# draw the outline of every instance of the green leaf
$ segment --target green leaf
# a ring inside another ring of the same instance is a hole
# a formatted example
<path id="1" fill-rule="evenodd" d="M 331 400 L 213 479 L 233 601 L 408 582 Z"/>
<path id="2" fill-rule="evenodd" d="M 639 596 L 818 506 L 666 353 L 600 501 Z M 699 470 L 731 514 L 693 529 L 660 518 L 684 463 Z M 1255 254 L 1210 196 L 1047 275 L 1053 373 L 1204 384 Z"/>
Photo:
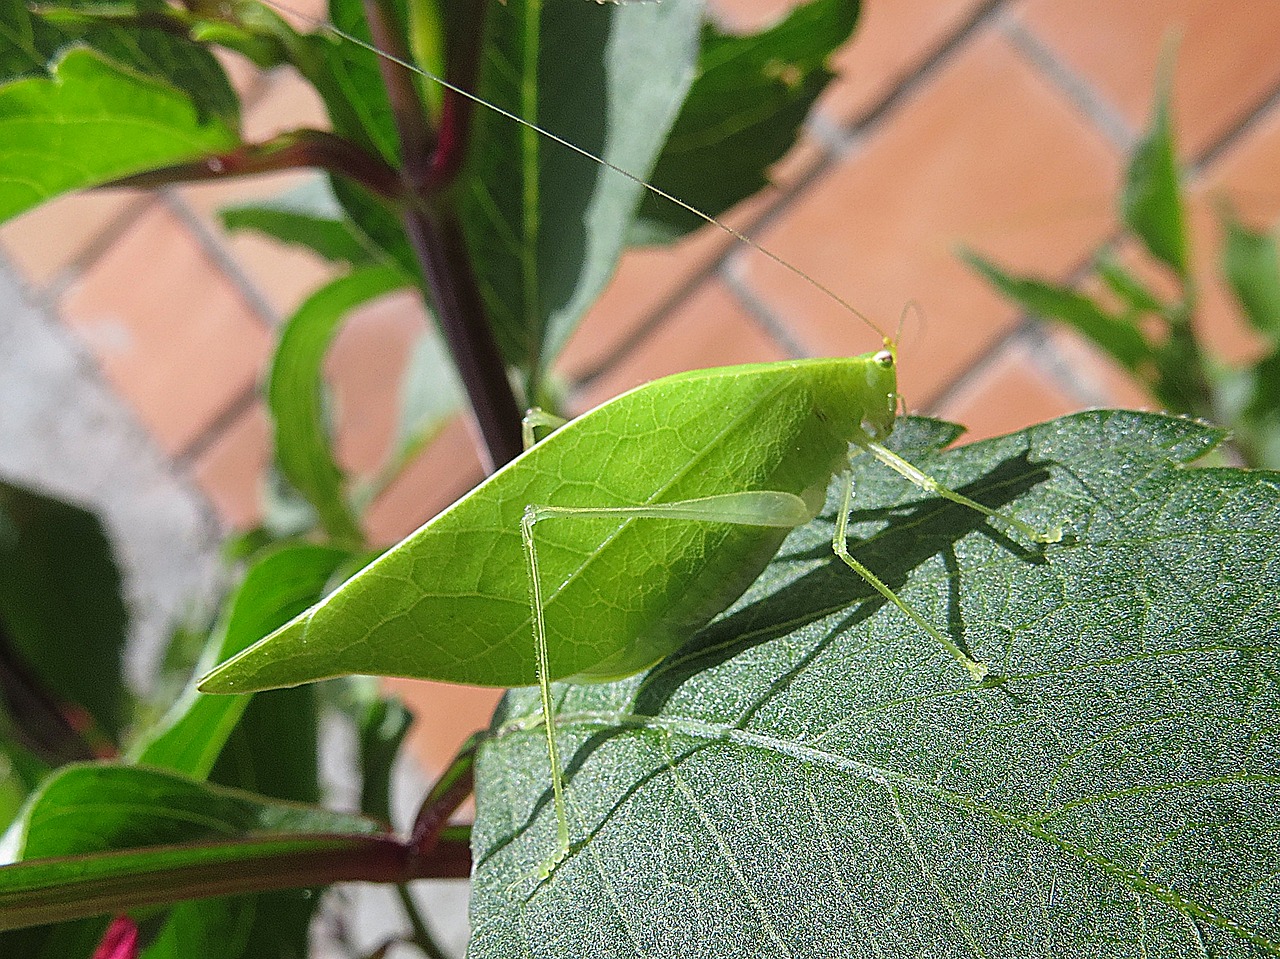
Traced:
<path id="1" fill-rule="evenodd" d="M 929 621 L 944 624 L 1001 679 L 976 686 L 944 651 L 830 556 L 834 499 L 821 519 L 793 533 L 763 577 L 735 606 L 648 674 L 615 684 L 555 687 L 556 728 L 566 769 L 574 851 L 544 883 L 529 877 L 556 845 L 545 745 L 532 692 L 511 693 L 478 757 L 471 957 L 713 954 L 718 957 L 847 956 L 1205 955 L 1247 957 L 1280 954 L 1280 891 L 1274 809 L 1280 804 L 1280 617 L 1273 598 L 1280 587 L 1280 475 L 1253 471 L 1186 468 L 1220 442 L 1223 433 L 1188 420 L 1094 411 L 939 455 L 917 436 L 903 435 L 904 454 L 940 480 L 994 506 L 1015 499 L 1018 514 L 1036 523 L 1064 522 L 1070 540 L 1039 555 L 864 458 L 858 461 L 852 550 Z"/>
<path id="2" fill-rule="evenodd" d="M 794 145 L 808 112 L 834 75 L 825 66 L 828 57 L 851 36 L 859 15 L 859 0 L 814 0 L 793 10 L 783 21 L 759 33 L 745 36 L 728 35 L 709 23 L 704 29 L 697 76 L 653 171 L 653 184 L 708 215 L 717 216 L 767 185 L 766 171 Z M 703 218 L 646 190 L 632 237 L 633 242 L 668 242 L 704 224 Z"/>
<path id="3" fill-rule="evenodd" d="M 1106 255 L 1096 265 L 1097 273 L 1110 290 L 1120 298 L 1131 313 L 1146 313 L 1160 315 L 1165 314 L 1166 306 L 1157 295 L 1153 292 L 1129 270 L 1112 257 Z"/>
<path id="4" fill-rule="evenodd" d="M 1181 278 L 1186 279 L 1188 272 L 1188 241 L 1169 108 L 1167 83 L 1162 83 L 1150 128 L 1138 143 L 1130 160 L 1120 207 L 1124 222 L 1142 241 L 1152 255 L 1166 264 Z"/>
<path id="5" fill-rule="evenodd" d="M 102 731 L 114 739 L 125 717 L 127 698 L 121 676 L 121 659 L 129 620 L 122 596 L 122 584 L 110 544 L 96 516 L 84 509 L 0 481 L 0 632 L 6 635 L 14 653 L 60 706 L 83 708 Z"/>
<path id="6" fill-rule="evenodd" d="M 472 123 L 469 159 L 459 183 L 462 217 L 484 299 L 504 354 L 512 364 L 538 375 L 545 370 L 612 275 L 640 197 L 641 186 L 489 110 L 479 110 Z M 480 96 L 639 177 L 647 177 L 679 111 L 695 69 L 702 8 L 701 2 L 582 5 L 511 0 L 488 13 L 488 37 L 477 92 Z"/>
<path id="7" fill-rule="evenodd" d="M 196 676 L 201 675 L 212 665 L 249 646 L 319 599 L 338 568 L 350 559 L 349 551 L 320 545 L 297 543 L 280 546 L 254 562 L 229 604 L 227 614 L 214 633 Z M 151 734 L 132 753 L 138 762 L 200 777 L 208 775 L 252 696 L 208 697 L 197 692 L 192 684 Z M 259 792 L 276 793 L 257 782 L 252 784 Z M 279 798 L 315 799 L 307 795 L 290 795 Z"/>
<path id="8" fill-rule="evenodd" d="M 1110 314 L 1086 296 L 1076 291 L 1031 277 L 1014 276 L 975 253 L 968 251 L 963 254 L 965 260 L 1003 294 L 1030 313 L 1044 318 L 1057 320 L 1071 327 L 1096 344 L 1128 370 L 1136 371 L 1142 363 L 1151 357 L 1151 349 L 1139 328 L 1127 318 Z"/>
<path id="9" fill-rule="evenodd" d="M 254 231 L 288 245 L 303 247 L 332 262 L 356 266 L 366 266 L 383 259 L 383 255 L 345 217 L 326 180 L 316 177 L 302 186 L 272 199 L 221 208 L 219 212 L 223 225 L 228 231 L 243 230 Z"/>
<path id="10" fill-rule="evenodd" d="M 301 38 L 309 57 L 300 64 L 322 98 L 336 132 L 372 151 L 397 168 L 401 165 L 399 140 L 390 103 L 382 79 L 379 56 L 371 49 L 323 30 Z M 361 0 L 329 0 L 329 18 L 336 28 L 372 46 L 372 41 Z M 404 22 L 403 0 L 378 4 L 381 9 L 392 9 L 400 23 Z"/>
<path id="11" fill-rule="evenodd" d="M 261 888 L 273 888 L 273 872 L 296 868 L 303 862 L 378 852 L 390 842 L 377 823 L 361 817 L 263 798 L 146 768 L 99 764 L 67 767 L 47 783 L 29 805 L 19 834 L 19 864 L 0 868 L 0 929 L 91 915 L 216 894 L 234 886 L 235 880 L 261 880 Z"/>
<path id="12" fill-rule="evenodd" d="M 1252 326 L 1275 341 L 1280 337 L 1280 259 L 1274 237 L 1265 232 L 1251 230 L 1227 211 L 1222 217 L 1226 235 L 1222 256 L 1223 274 Z"/>
<path id="13" fill-rule="evenodd" d="M 397 698 L 375 697 L 368 701 L 357 726 L 362 777 L 360 811 L 366 815 L 387 822 L 391 822 L 391 777 L 400 749 L 413 721 L 413 716 Z"/>
<path id="14" fill-rule="evenodd" d="M 346 497 L 344 476 L 333 457 L 324 411 L 323 361 L 332 338 L 351 309 L 406 285 L 403 273 L 394 267 L 378 266 L 359 270 L 328 284 L 312 295 L 285 324 L 274 358 L 268 390 L 269 407 L 274 420 L 277 463 L 286 477 L 315 507 L 327 532 L 334 537 L 360 543 L 361 533 Z"/>
<path id="15" fill-rule="evenodd" d="M 233 122 L 204 113 L 187 95 L 167 83 L 138 75 L 90 50 L 72 49 L 55 65 L 53 78 L 25 78 L 0 87 L 0 222 L 62 193 L 95 185 L 149 169 L 228 150 L 239 143 Z"/>
<path id="16" fill-rule="evenodd" d="M 222 67 L 209 50 L 177 33 L 177 16 L 162 0 L 136 0 L 129 2 L 90 0 L 62 0 L 38 5 L 45 16 L 33 16 L 28 4 L 17 2 L 0 5 L 0 83 L 26 77 L 47 77 L 60 54 L 74 45 L 88 47 L 127 70 L 165 82 L 186 93 L 203 113 L 219 117 L 234 128 L 238 124 L 239 102 Z M 132 14 L 149 19 L 150 23 L 113 25 L 111 18 Z M 160 29 L 155 21 L 170 19 L 175 30 Z M 53 23 L 53 14 L 65 15 Z"/>

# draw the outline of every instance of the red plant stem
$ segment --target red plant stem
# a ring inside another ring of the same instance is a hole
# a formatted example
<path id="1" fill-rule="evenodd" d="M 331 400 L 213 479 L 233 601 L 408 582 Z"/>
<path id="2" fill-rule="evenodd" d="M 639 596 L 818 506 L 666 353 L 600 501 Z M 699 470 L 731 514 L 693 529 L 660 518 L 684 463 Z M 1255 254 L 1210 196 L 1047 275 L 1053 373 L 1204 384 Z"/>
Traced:
<path id="1" fill-rule="evenodd" d="M 299 129 L 275 137 L 261 144 L 247 144 L 227 153 L 214 155 L 192 162 L 164 167 L 111 181 L 107 187 L 149 188 L 181 183 L 260 174 L 291 169 L 316 167 L 350 178 L 385 199 L 396 201 L 403 196 L 403 188 L 399 174 L 381 159 L 343 138 L 329 132 L 310 129 Z"/>
<path id="2" fill-rule="evenodd" d="M 420 878 L 464 878 L 470 874 L 470 849 L 465 843 L 452 839 L 440 840 L 431 856 L 422 856 L 408 844 L 392 836 L 335 837 L 332 848 L 273 852 L 273 845 L 296 846 L 300 836 L 288 836 L 275 841 L 266 838 L 257 843 L 252 856 L 230 857 L 225 861 L 93 877 L 78 890 L 76 882 L 64 882 L 24 892 L 21 905 L 7 902 L 3 915 L 3 928 L 68 921 L 103 914 L 117 914 L 144 907 L 214 897 L 323 886 L 338 882 L 353 881 L 402 884 Z M 139 849 L 102 855 L 109 857 L 136 857 Z"/>

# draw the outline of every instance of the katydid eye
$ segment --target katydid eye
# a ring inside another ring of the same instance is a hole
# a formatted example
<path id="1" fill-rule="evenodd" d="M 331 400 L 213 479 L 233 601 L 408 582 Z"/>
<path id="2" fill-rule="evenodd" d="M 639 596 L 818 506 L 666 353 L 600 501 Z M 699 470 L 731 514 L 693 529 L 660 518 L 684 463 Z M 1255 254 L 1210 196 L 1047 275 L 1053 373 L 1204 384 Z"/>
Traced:
<path id="1" fill-rule="evenodd" d="M 894 362 L 893 356 L 891 352 L 887 350 L 883 350 L 873 355 L 872 359 L 875 363 L 887 369 L 893 366 Z"/>

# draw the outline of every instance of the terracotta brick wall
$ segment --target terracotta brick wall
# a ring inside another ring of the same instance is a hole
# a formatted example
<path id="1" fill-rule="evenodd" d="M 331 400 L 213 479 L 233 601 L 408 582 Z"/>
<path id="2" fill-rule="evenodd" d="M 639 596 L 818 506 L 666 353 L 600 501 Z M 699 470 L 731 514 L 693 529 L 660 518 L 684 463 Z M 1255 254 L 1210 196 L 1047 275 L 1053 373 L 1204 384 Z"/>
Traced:
<path id="1" fill-rule="evenodd" d="M 1280 212 L 1280 6 L 1251 0 L 866 0 L 863 25 L 837 62 L 842 75 L 822 101 L 803 142 L 776 170 L 776 186 L 732 214 L 731 221 L 892 330 L 910 302 L 901 346 L 904 390 L 913 409 L 958 419 L 980 438 L 1091 405 L 1149 405 L 1145 397 L 1075 338 L 1028 321 L 958 264 L 955 248 L 969 244 L 1008 266 L 1069 280 L 1118 235 L 1114 203 L 1126 157 L 1149 114 L 1161 44 L 1177 37 L 1176 127 L 1193 186 L 1197 273 L 1204 289 L 1206 334 L 1224 356 L 1246 356 L 1253 346 L 1213 275 L 1218 240 L 1209 202 L 1225 192 L 1251 225 L 1270 226 Z M 53 203 L 0 230 L 0 244 L 35 296 L 58 312 L 160 447 L 202 491 L 228 528 L 249 526 L 260 516 L 259 485 L 267 458 L 268 430 L 258 389 L 276 323 L 329 273 L 325 263 L 255 238 L 223 236 L 212 215 L 223 202 L 280 192 L 299 177 L 274 177 L 151 194 L 97 193 Z M 562 371 L 580 383 L 575 399 L 583 407 L 659 374 L 692 367 L 810 354 L 848 354 L 876 347 L 876 337 L 814 288 L 709 228 L 671 249 L 634 251 L 565 354 Z M 376 469 L 392 436 L 394 381 L 423 319 L 413 299 L 400 296 L 361 312 L 344 330 L 331 358 L 343 460 L 352 471 Z M 377 503 L 369 520 L 373 536 L 387 542 L 410 530 L 470 486 L 480 473 L 464 426 L 451 428 Z M 484 721 L 494 693 L 398 683 L 422 711 L 420 751 L 430 765 L 445 759 L 457 738 Z M 254 82 L 239 68 L 250 137 L 323 120 L 319 105 L 285 72 Z M 719 0 L 713 6 L 730 25 L 758 26 L 780 11 L 772 0 Z"/>

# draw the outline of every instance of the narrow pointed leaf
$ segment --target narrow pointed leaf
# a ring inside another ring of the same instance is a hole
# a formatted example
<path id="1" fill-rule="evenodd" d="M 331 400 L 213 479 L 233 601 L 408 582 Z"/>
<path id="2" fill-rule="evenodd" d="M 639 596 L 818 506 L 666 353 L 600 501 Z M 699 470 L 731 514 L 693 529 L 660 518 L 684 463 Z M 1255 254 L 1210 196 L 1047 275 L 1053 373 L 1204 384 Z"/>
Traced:
<path id="1" fill-rule="evenodd" d="M 1142 241 L 1152 255 L 1166 264 L 1180 277 L 1186 278 L 1188 271 L 1188 242 L 1167 91 L 1159 94 L 1151 125 L 1136 147 L 1130 161 L 1120 207 L 1125 223 Z"/>
<path id="2" fill-rule="evenodd" d="M 1012 275 L 976 254 L 968 251 L 964 258 L 995 287 L 1031 314 L 1064 323 L 1095 343 L 1127 369 L 1135 372 L 1142 362 L 1151 357 L 1151 349 L 1138 326 L 1129 318 L 1109 313 L 1087 296 L 1067 287 L 1059 286 L 1036 278 Z"/>
<path id="3" fill-rule="evenodd" d="M 275 424 L 276 460 L 287 479 L 312 503 L 330 535 L 359 543 L 361 534 L 347 498 L 345 479 L 333 456 L 331 439 L 324 411 L 323 361 L 331 340 L 351 309 L 405 285 L 405 275 L 393 267 L 367 267 L 334 281 L 312 295 L 288 321 L 282 333 L 272 368 L 268 392 L 270 410 Z"/>
<path id="4" fill-rule="evenodd" d="M 1229 214 L 1224 219 L 1226 239 L 1222 254 L 1224 274 L 1247 319 L 1254 328 L 1272 338 L 1273 342 L 1280 339 L 1280 257 L 1274 237 L 1266 232 L 1252 230 Z"/>
<path id="5" fill-rule="evenodd" d="M 268 200 L 226 207 L 218 212 L 224 226 L 228 231 L 251 230 L 286 244 L 303 247 L 331 262 L 355 266 L 370 265 L 384 255 L 345 218 L 327 183 L 318 177 L 301 188 Z"/>

